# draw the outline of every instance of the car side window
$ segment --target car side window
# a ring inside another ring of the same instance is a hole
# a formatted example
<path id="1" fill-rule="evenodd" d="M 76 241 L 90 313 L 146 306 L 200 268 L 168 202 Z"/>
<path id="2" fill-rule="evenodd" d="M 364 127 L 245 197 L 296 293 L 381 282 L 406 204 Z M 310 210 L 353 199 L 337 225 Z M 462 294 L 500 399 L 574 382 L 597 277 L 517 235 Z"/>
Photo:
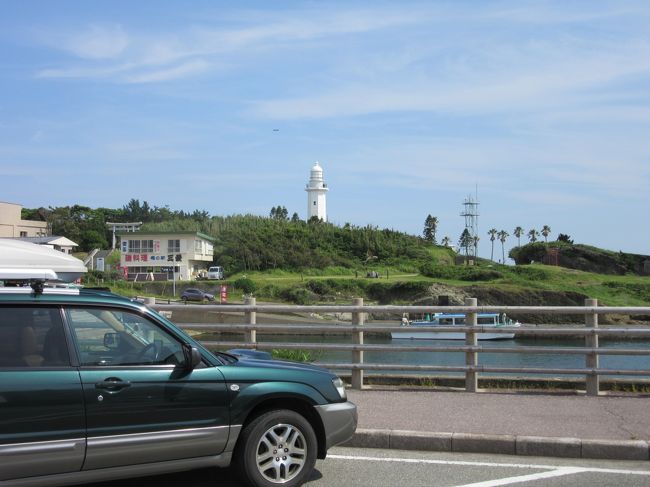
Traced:
<path id="1" fill-rule="evenodd" d="M 136 366 L 159 365 L 177 365 L 183 362 L 183 352 L 181 343 L 154 323 L 144 317 L 134 313 L 118 310 L 95 308 L 68 308 L 66 313 L 77 348 L 82 366 Z"/>
<path id="2" fill-rule="evenodd" d="M 69 355 L 64 333 L 60 309 L 43 307 L 1 307 L 0 312 L 0 367 L 30 367 L 70 366 Z"/>

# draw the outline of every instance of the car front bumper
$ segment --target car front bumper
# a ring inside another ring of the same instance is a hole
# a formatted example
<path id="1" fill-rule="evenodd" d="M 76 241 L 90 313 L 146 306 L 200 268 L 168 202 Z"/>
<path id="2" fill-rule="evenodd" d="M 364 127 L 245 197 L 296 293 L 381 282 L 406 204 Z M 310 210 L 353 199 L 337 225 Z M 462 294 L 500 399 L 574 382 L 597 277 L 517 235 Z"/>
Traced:
<path id="1" fill-rule="evenodd" d="M 350 402 L 337 403 L 315 406 L 316 410 L 320 416 L 324 427 L 326 439 L 326 449 L 349 440 L 355 432 L 358 421 L 358 415 L 356 405 Z"/>

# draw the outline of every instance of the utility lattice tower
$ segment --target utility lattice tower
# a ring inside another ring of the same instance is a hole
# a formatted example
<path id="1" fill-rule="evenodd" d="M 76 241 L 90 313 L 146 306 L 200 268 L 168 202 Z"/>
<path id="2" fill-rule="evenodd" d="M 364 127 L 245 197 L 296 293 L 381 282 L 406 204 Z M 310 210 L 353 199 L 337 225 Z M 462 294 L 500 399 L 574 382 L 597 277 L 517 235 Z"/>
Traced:
<path id="1" fill-rule="evenodd" d="M 478 229 L 478 219 L 479 215 L 478 208 L 479 203 L 476 197 L 470 195 L 463 201 L 463 210 L 461 214 L 465 219 L 465 227 L 472 238 L 473 244 L 472 243 L 473 255 L 476 257 L 478 253 L 477 245 Z"/>

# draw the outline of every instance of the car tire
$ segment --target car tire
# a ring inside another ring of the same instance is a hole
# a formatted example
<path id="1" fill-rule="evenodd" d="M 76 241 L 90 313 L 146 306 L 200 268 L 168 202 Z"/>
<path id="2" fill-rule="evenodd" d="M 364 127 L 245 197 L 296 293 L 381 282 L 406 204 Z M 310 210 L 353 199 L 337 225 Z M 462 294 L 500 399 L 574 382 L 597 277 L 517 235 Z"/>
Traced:
<path id="1" fill-rule="evenodd" d="M 299 486 L 307 480 L 315 465 L 317 450 L 317 440 L 314 430 L 310 424 L 302 415 L 290 410 L 273 410 L 257 417 L 246 426 L 242 432 L 235 453 L 234 464 L 242 480 L 252 487 L 271 487 L 281 485 L 285 487 Z"/>

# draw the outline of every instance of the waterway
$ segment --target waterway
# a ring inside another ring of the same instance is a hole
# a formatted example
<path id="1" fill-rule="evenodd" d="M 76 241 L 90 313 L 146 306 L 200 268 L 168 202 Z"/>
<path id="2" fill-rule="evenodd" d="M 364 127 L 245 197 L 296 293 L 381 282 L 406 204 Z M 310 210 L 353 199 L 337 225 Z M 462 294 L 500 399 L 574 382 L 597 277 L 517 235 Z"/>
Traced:
<path id="1" fill-rule="evenodd" d="M 519 368 L 553 368 L 568 369 L 585 367 L 585 355 L 562 353 L 479 353 L 478 360 L 480 365 Z M 460 366 L 465 365 L 465 352 L 428 352 L 364 351 L 364 363 L 403 365 L 421 365 Z M 584 340 L 577 339 L 519 338 L 521 339 L 479 341 L 480 346 L 494 348 L 536 347 L 584 347 Z M 600 368 L 626 370 L 650 370 L 650 355 L 601 355 L 599 359 Z M 426 340 L 392 339 L 388 336 L 367 336 L 363 339 L 366 344 L 387 345 L 396 345 L 406 347 L 419 347 L 423 346 L 440 347 L 461 346 L 465 343 L 461 340 Z M 258 336 L 258 341 L 286 343 L 326 343 L 349 344 L 352 339 L 348 336 L 333 335 L 326 338 L 315 335 L 274 335 L 272 336 Z M 351 363 L 351 352 L 339 351 L 319 350 L 311 352 L 318 363 Z M 650 340 L 608 340 L 600 339 L 601 348 L 634 349 L 650 349 Z M 444 375 L 437 371 L 435 375 Z M 430 375 L 432 372 L 422 372 Z M 457 375 L 452 372 L 447 375 Z"/>

